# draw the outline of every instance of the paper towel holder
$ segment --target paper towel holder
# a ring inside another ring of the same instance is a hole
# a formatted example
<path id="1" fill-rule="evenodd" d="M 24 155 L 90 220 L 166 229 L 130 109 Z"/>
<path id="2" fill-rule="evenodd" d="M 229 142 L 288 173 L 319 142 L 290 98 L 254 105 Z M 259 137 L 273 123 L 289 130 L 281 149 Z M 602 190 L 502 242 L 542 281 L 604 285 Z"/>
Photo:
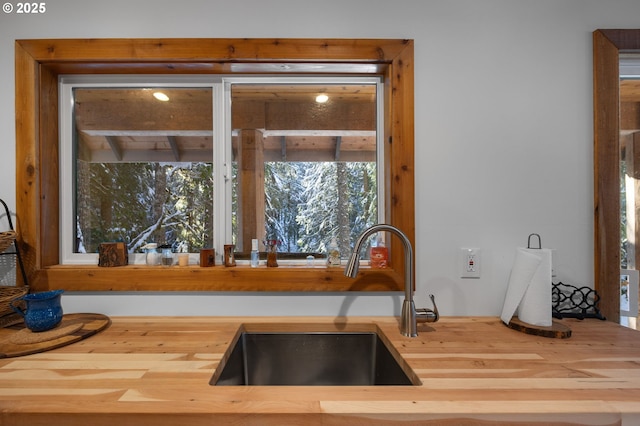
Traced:
<path id="1" fill-rule="evenodd" d="M 529 249 L 542 249 L 541 239 L 540 235 L 536 233 L 533 233 L 528 236 L 528 240 L 527 247 Z M 534 236 L 538 238 L 538 247 L 531 247 L 531 238 L 534 237 Z"/>

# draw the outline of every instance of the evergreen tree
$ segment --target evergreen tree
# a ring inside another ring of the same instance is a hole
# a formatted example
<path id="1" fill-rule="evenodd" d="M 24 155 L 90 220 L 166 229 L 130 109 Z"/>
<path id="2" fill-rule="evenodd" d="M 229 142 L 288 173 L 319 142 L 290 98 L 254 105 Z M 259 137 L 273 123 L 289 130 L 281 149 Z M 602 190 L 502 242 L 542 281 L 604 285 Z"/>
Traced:
<path id="1" fill-rule="evenodd" d="M 296 221 L 296 216 L 300 202 L 301 186 L 300 178 L 301 168 L 299 163 L 285 162 L 265 163 L 265 217 L 266 239 L 275 239 L 279 241 L 279 251 L 295 252 L 299 251 L 297 242 L 299 234 L 299 227 Z"/>
<path id="2" fill-rule="evenodd" d="M 77 252 L 96 252 L 100 243 L 110 241 L 126 241 L 130 252 L 136 252 L 147 242 L 167 243 L 190 252 L 212 246 L 213 218 L 213 172 L 211 163 L 88 163 L 78 162 L 77 221 Z M 293 252 L 325 252 L 332 238 L 336 238 L 342 253 L 348 254 L 355 239 L 366 228 L 377 223 L 377 203 L 376 164 L 352 162 L 274 162 L 265 164 L 265 238 L 279 240 L 279 251 Z"/>
<path id="3" fill-rule="evenodd" d="M 213 227 L 212 196 L 213 191 L 212 168 L 210 163 L 87 163 L 78 165 L 78 200 L 77 204 L 78 236 L 77 248 L 82 247 L 85 252 L 96 252 L 100 243 L 108 241 L 123 241 L 127 243 L 130 252 L 138 251 L 147 242 L 167 243 L 193 251 L 213 245 L 211 235 Z"/>

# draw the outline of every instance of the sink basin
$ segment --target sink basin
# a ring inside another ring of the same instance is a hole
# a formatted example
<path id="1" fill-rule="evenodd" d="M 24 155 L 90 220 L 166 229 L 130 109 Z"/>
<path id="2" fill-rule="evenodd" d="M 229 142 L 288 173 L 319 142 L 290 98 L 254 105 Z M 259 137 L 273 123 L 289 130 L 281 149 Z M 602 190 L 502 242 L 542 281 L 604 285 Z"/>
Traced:
<path id="1" fill-rule="evenodd" d="M 338 386 L 417 385 L 421 382 L 392 347 L 388 347 L 379 334 L 373 331 L 363 332 L 255 332 L 240 331 L 230 346 L 210 381 L 211 385 L 259 385 Z M 401 359 L 403 365 L 396 360 Z"/>

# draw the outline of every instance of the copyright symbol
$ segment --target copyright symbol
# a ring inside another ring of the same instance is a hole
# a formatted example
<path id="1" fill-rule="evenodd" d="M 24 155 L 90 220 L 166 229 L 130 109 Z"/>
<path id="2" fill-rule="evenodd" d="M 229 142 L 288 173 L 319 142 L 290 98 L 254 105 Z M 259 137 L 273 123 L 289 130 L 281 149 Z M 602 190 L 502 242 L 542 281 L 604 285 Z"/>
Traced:
<path id="1" fill-rule="evenodd" d="M 13 10 L 13 5 L 10 3 L 4 3 L 2 7 L 3 12 L 8 14 L 12 12 Z"/>

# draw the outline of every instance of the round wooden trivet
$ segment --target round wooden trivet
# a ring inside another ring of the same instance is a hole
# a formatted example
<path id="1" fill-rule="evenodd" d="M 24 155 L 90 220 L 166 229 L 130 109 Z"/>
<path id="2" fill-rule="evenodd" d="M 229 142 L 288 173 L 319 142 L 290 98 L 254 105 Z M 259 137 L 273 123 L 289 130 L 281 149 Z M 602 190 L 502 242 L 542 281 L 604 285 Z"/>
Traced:
<path id="1" fill-rule="evenodd" d="M 33 332 L 27 328 L 20 330 L 9 337 L 8 341 L 14 344 L 25 345 L 44 342 L 56 339 L 73 333 L 81 329 L 85 325 L 82 323 L 75 323 L 60 327 L 58 327 L 44 332 Z"/>
<path id="2" fill-rule="evenodd" d="M 534 325 L 521 321 L 518 317 L 514 316 L 506 326 L 515 330 L 528 334 L 552 338 L 569 338 L 571 335 L 571 329 L 567 326 L 555 320 L 552 320 L 552 326 L 548 327 Z"/>
<path id="3" fill-rule="evenodd" d="M 111 323 L 109 317 L 102 314 L 88 313 L 73 313 L 64 315 L 61 322 L 55 329 L 39 333 L 32 333 L 51 339 L 34 343 L 15 344 L 10 340 L 11 336 L 19 332 L 25 328 L 24 324 L 10 327 L 0 328 L 0 358 L 5 358 L 21 356 L 43 352 L 62 347 L 87 338 L 107 328 Z M 64 335 L 56 337 L 42 333 L 50 333 L 55 331 L 56 333 L 64 332 Z M 75 331 L 72 330 L 69 326 L 74 326 Z"/>

